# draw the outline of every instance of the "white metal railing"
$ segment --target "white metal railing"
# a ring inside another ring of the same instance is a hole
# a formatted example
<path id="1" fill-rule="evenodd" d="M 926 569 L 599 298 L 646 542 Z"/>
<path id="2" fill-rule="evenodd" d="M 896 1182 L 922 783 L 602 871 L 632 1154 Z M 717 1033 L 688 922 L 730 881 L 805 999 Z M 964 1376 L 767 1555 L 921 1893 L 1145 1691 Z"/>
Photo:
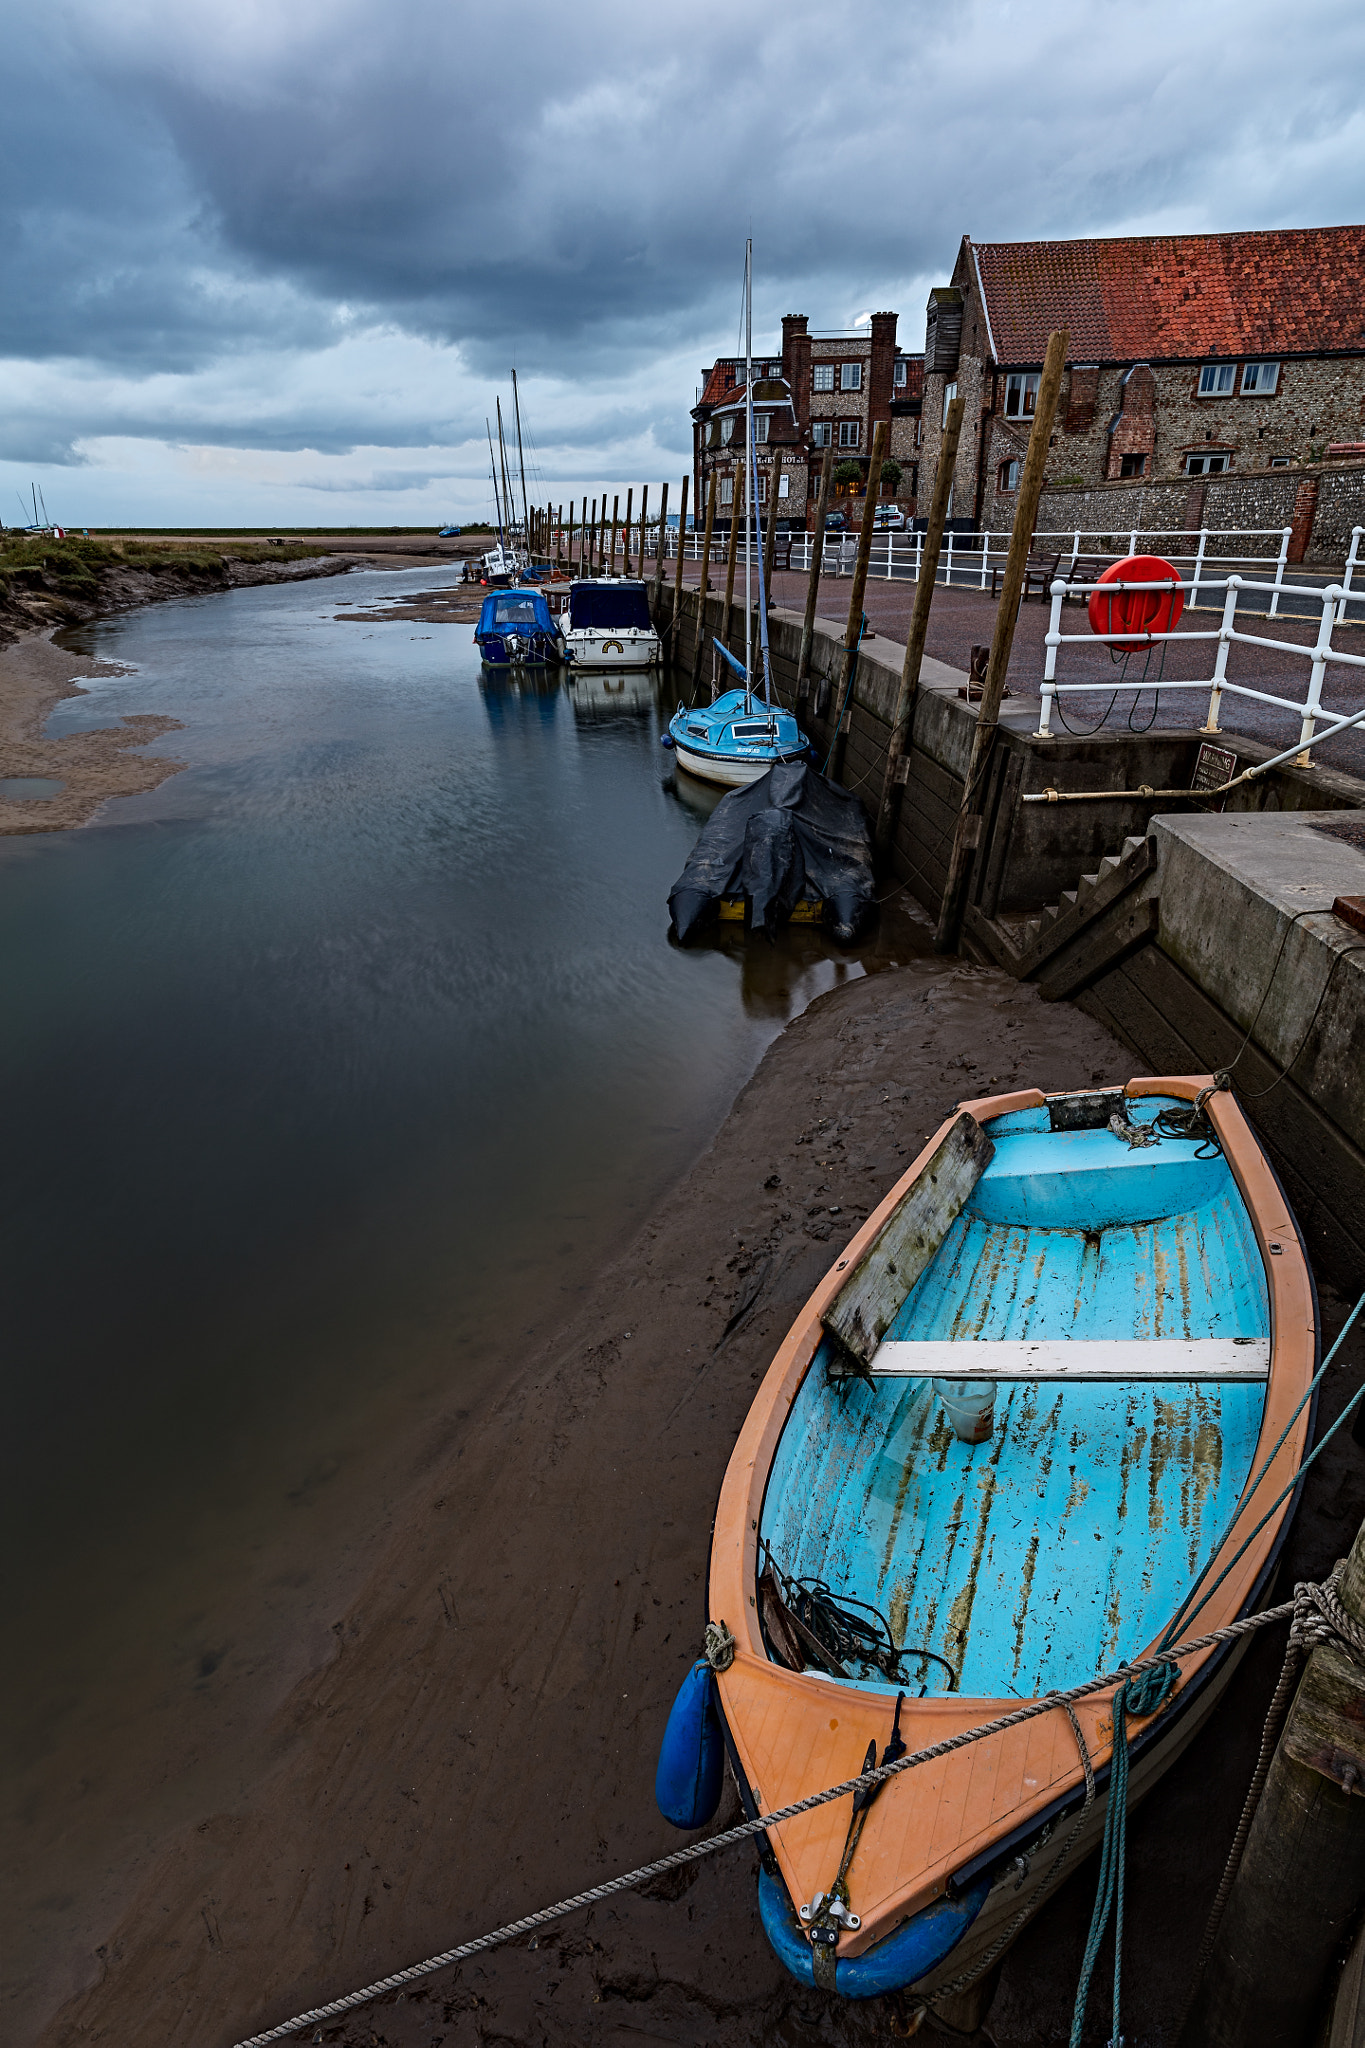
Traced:
<path id="1" fill-rule="evenodd" d="M 1193 592 L 1194 579 L 1153 583 L 1053 581 L 1039 724 L 1034 738 L 1050 739 L 1052 710 L 1062 694 L 1082 694 L 1113 687 L 1112 679 L 1091 677 L 1078 683 L 1057 680 L 1058 651 L 1067 645 L 1105 646 L 1127 651 L 1159 645 L 1208 641 L 1217 643 L 1211 675 L 1196 679 L 1166 677 L 1119 683 L 1119 687 L 1208 692 L 1208 703 L 1203 732 L 1217 735 L 1222 698 L 1228 693 L 1297 714 L 1300 722 L 1299 739 L 1264 768 L 1296 756 L 1299 767 L 1312 767 L 1311 748 L 1318 725 L 1323 724 L 1322 740 L 1365 721 L 1365 707 L 1342 713 L 1321 704 L 1327 667 L 1333 664 L 1365 671 L 1365 653 L 1349 653 L 1333 645 L 1333 635 L 1351 605 L 1365 606 L 1365 588 L 1353 590 L 1347 581 L 1326 586 L 1271 584 L 1233 574 L 1227 576 L 1220 626 L 1185 630 L 1062 634 L 1061 624 L 1066 597 L 1101 591 L 1106 597 L 1124 592 Z M 1269 592 L 1311 599 L 1321 607 L 1319 630 L 1311 646 L 1238 630 L 1235 620 L 1242 592 Z M 1287 697 L 1229 680 L 1227 672 L 1230 649 L 1237 641 L 1303 658 L 1310 664 L 1304 698 Z M 1353 535 L 1352 568 L 1358 560 L 1361 528 Z"/>
<path id="2" fill-rule="evenodd" d="M 1158 551 L 1177 568 L 1187 565 L 1191 574 L 1182 584 L 1192 602 L 1224 593 L 1229 575 L 1249 566 L 1274 569 L 1271 582 L 1243 584 L 1269 595 L 1265 613 L 1276 618 L 1284 595 L 1321 597 L 1321 587 L 1285 584 L 1291 528 L 1204 529 L 1052 530 L 1035 532 L 1031 551 L 1059 553 L 1059 574 L 1075 595 L 1090 588 L 1076 577 L 1077 565 L 1087 558 L 1119 560 L 1162 543 L 1182 542 L 1184 547 L 1164 546 Z M 944 586 L 993 591 L 1008 554 L 1010 534 L 953 532 L 944 533 L 936 582 Z M 920 531 L 880 530 L 872 536 L 868 572 L 870 579 L 919 581 L 926 537 Z M 847 529 L 825 537 L 821 576 L 852 576 L 860 536 Z M 1365 570 L 1365 525 L 1353 528 L 1336 620 L 1345 620 L 1347 603 L 1359 595 L 1354 579 Z M 673 527 L 665 536 L 665 557 L 675 562 L 681 545 L 685 560 L 700 562 L 705 532 L 690 529 L 682 535 Z M 809 572 L 814 544 L 810 532 L 791 535 L 789 566 L 793 571 Z M 729 529 L 713 534 L 710 557 L 712 564 L 728 560 Z M 657 523 L 647 533 L 642 567 L 649 570 L 657 557 Z M 641 572 L 638 523 L 631 529 L 632 565 Z M 1275 542 L 1275 549 L 1235 549 L 1228 542 Z M 571 558 L 577 564 L 582 529 L 575 534 Z M 756 535 L 748 550 L 755 561 L 762 543 Z M 746 551 L 742 543 L 737 552 L 741 565 Z M 619 534 L 616 555 L 623 554 Z"/>

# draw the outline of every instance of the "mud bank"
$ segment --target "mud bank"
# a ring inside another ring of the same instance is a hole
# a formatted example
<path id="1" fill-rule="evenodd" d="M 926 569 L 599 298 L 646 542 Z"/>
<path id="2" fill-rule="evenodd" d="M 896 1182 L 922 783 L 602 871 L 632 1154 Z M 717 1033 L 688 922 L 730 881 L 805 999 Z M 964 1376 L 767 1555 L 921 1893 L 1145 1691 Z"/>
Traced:
<path id="1" fill-rule="evenodd" d="M 47 739 L 43 730 L 58 701 L 82 693 L 75 678 L 124 672 L 53 645 L 52 635 L 61 628 L 151 603 L 212 591 L 344 574 L 358 565 L 354 556 L 315 555 L 284 561 L 252 561 L 216 556 L 191 568 L 99 564 L 90 579 L 95 594 L 87 599 L 39 582 L 12 587 L 0 607 L 0 780 L 39 778 L 64 785 L 57 793 L 6 796 L 0 788 L 0 836 L 65 830 L 85 823 L 105 800 L 152 790 L 184 765 L 172 758 L 135 752 L 181 725 L 175 718 L 142 714 L 126 716 L 114 727 Z"/>
<path id="2" fill-rule="evenodd" d="M 958 1098 L 1027 1079 L 1052 1086 L 1127 1077 L 1131 1061 L 1093 1021 L 991 971 L 931 959 L 871 976 L 818 1001 L 771 1049 L 711 1147 L 538 1358 L 508 1357 L 504 1390 L 432 1443 L 430 1485 L 405 1513 L 360 1597 L 334 1619 L 331 1657 L 299 1684 L 274 1723 L 272 1771 L 160 1849 L 131 1908 L 93 1955 L 72 1961 L 90 1984 L 43 2032 L 45 2043 L 218 2045 L 659 1852 L 671 1840 L 651 1801 L 657 1742 L 673 1693 L 700 1640 L 711 1516 L 722 1472 L 754 1387 L 799 1302 L 927 1133 Z M 756 1920 L 753 1856 L 745 1851 L 587 1917 L 323 2031 L 325 2041 L 398 2044 L 860 2041 L 886 2037 L 886 2010 L 836 2006 L 792 1984 L 769 1953 Z"/>

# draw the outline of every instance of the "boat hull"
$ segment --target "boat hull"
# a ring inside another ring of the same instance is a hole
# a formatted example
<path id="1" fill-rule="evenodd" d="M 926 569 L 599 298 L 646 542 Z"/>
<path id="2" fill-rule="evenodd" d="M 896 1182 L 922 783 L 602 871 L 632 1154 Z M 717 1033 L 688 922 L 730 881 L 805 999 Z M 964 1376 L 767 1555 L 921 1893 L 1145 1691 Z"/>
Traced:
<path id="1" fill-rule="evenodd" d="M 565 638 L 568 655 L 576 669 L 584 670 L 645 669 L 655 664 L 660 657 L 660 643 L 657 635 L 601 634 L 571 630 Z"/>
<path id="2" fill-rule="evenodd" d="M 839 1587 L 859 1501 L 920 1530 L 926 1582 L 959 1525 L 976 1532 L 968 1580 L 937 1592 L 937 1636 L 914 1606 L 921 1589 L 899 1582 L 901 1641 L 955 1654 L 964 1690 L 906 1700 L 900 1730 L 910 1751 L 931 1746 L 1157 1646 L 1189 1579 L 1131 1595 L 1126 1620 L 1112 1574 L 1104 1581 L 1106 1513 L 1125 1523 L 1109 1540 L 1117 1558 L 1122 1534 L 1162 1555 L 1209 1557 L 1206 1587 L 1233 1566 L 1186 1633 L 1205 1633 L 1250 1610 L 1261 1597 L 1292 1510 L 1292 1496 L 1234 1564 L 1239 1545 L 1297 1468 L 1312 1429 L 1308 1410 L 1290 1421 L 1316 1366 L 1317 1330 L 1311 1280 L 1295 1222 L 1268 1162 L 1230 1095 L 1216 1095 L 1206 1110 L 1221 1142 L 1216 1169 L 1241 1204 L 1238 1246 L 1274 1341 L 1262 1386 L 1232 1385 L 1189 1397 L 1193 1426 L 1157 1442 L 1150 1419 L 1179 1405 L 1139 1385 L 1131 1411 L 1141 1426 L 1106 1438 L 1125 1491 L 1073 1463 L 1065 1510 L 1008 1494 L 1008 1461 L 1021 1429 L 1038 1441 L 1077 1389 L 1017 1385 L 992 1447 L 906 1430 L 885 1450 L 866 1422 L 887 1381 L 814 1379 L 817 1353 L 831 1364 L 827 1323 L 954 1131 L 945 1125 L 836 1261 L 780 1348 L 742 1431 L 721 1492 L 712 1556 L 709 1613 L 736 1635 L 735 1661 L 717 1682 L 735 1766 L 759 1812 L 790 1803 L 856 1772 L 869 1742 L 887 1742 L 896 1685 L 778 1664 L 766 1642 L 757 1606 L 760 1538 L 790 1552 L 802 1517 L 830 1551 L 829 1579 Z M 1030 1912 L 1083 1798 L 1084 1775 L 1071 1722 L 1060 1707 L 891 1780 L 872 1806 L 848 1881 L 862 1925 L 839 1940 L 839 1962 L 874 1951 L 946 1896 L 988 1876 L 985 1902 L 943 1960 L 902 1981 L 938 1989 L 969 1968 L 1025 1908 Z M 1131 1744 L 1133 1797 L 1148 1791 L 1214 1710 L 1238 1657 L 1215 1649 L 1183 1660 L 1181 1682 L 1162 1713 L 1135 1728 Z M 1019 1667 L 1017 1687 L 972 1685 L 971 1656 L 1005 1655 L 1000 1640 L 1023 1628 L 1035 1562 L 1048 1616 L 1067 1618 L 1046 1577 L 1048 1544 L 1064 1552 L 1075 1609 L 1094 1614 L 1099 1637 L 1039 1623 L 1034 1631 L 1062 1661 Z M 841 1857 L 850 1803 L 841 1799 L 774 1829 L 769 1838 L 790 1900 L 799 1906 L 827 1888 Z M 783 1435 L 832 1385 L 849 1410 L 833 1473 L 798 1471 Z M 1077 1704 L 1076 1715 L 1102 1785 L 1112 1758 L 1112 1692 L 1100 1692 Z M 982 1128 L 1052 1110 L 1039 1090 L 962 1104 L 966 1122 Z M 1137 1116 L 1146 1095 L 1189 1103 L 1208 1077 L 1132 1081 L 1123 1098 Z M 1011 1564 L 1008 1531 L 986 1513 L 997 1487 L 1022 1545 L 1031 1519 L 1036 1532 L 1021 1572 Z M 1119 1161 L 1151 1160 L 1154 1174 L 1197 1156 L 1193 1140 L 1133 1155 L 1113 1139 Z M 942 1538 L 915 1492 L 933 1493 L 931 1467 L 961 1479 L 942 1485 L 951 1538 Z M 1084 1261 L 1103 1232 L 1071 1229 L 1062 1213 L 1059 1231 L 1080 1257 L 1077 1301 L 1084 1300 Z M 1100 1839 L 1104 1798 L 1093 1806 L 1068 1868 Z M 1192 1274 L 1177 1243 L 1168 1278 L 1174 1302 Z M 1288 1428 L 1254 1497 L 1239 1492 Z M 1141 1186 L 1133 1222 L 1115 1226 L 1116 1241 L 1140 1240 Z M 872 1529 L 873 1550 L 890 1554 L 896 1521 Z M 1230 1293 L 1215 1274 L 1209 1282 L 1212 1320 Z M 1099 1511 L 1094 1536 L 1082 1506 L 1093 1478 Z M 1101 1423 L 1113 1388 L 1084 1391 Z M 1016 1614 L 990 1572 L 1005 1585 L 1025 1583 Z M 1095 1649 L 1112 1619 L 1117 1655 Z M 786 1486 L 791 1504 L 786 1530 L 774 1517 Z M 902 1391 L 898 1413 L 914 1422 L 916 1399 Z M 814 1516 L 841 1511 L 826 1540 Z M 919 1276 L 902 1287 L 905 1302 L 918 1301 Z M 1188 1169 L 1196 1181 L 1215 1172 L 1206 1162 Z M 1065 1199 L 1039 1180 L 1041 1202 Z M 1214 1470 L 1226 1439 L 1229 1468 Z M 1222 1536 L 1229 1501 L 1236 1528 Z"/>
<path id="3" fill-rule="evenodd" d="M 741 759 L 718 757 L 701 753 L 674 738 L 674 749 L 677 763 L 688 773 L 698 778 L 726 788 L 747 787 L 760 780 L 776 762 L 803 758 L 807 749 L 803 747 L 794 754 L 776 753 L 761 759 Z"/>

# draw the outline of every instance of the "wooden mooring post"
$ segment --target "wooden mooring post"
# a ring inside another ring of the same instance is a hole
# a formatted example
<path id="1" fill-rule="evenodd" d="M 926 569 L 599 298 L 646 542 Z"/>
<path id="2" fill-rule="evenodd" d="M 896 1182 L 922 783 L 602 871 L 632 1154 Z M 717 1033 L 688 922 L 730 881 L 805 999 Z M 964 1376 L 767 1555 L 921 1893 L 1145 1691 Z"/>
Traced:
<path id="1" fill-rule="evenodd" d="M 667 530 L 667 514 L 669 487 L 668 482 L 664 481 L 661 488 L 658 540 L 656 546 L 655 577 L 653 598 L 654 610 L 656 617 L 663 584 Z"/>
<path id="2" fill-rule="evenodd" d="M 882 420 L 876 426 L 870 459 L 862 524 L 850 598 L 843 653 L 835 701 L 835 727 L 829 738 L 831 749 L 838 742 L 849 707 L 852 680 L 858 655 L 871 544 L 881 472 L 890 424 Z M 841 773 L 843 748 L 833 766 L 836 781 Z"/>
<path id="3" fill-rule="evenodd" d="M 901 764 L 908 756 L 930 613 L 957 456 L 965 401 L 960 394 L 949 403 L 941 444 L 902 674 L 891 725 L 876 832 L 877 845 L 884 853 L 891 843 L 897 810 L 896 791 L 904 786 L 906 776 Z"/>
<path id="4" fill-rule="evenodd" d="M 822 464 L 803 626 L 796 681 L 796 701 L 802 702 L 809 693 L 809 675 L 819 583 L 821 573 L 825 531 L 833 465 L 833 450 L 830 446 L 825 452 Z"/>
<path id="5" fill-rule="evenodd" d="M 617 547 L 617 537 L 619 525 L 619 495 L 614 493 L 609 538 L 610 551 L 607 561 L 607 575 L 612 576 L 616 574 L 615 562 Z"/>
<path id="6" fill-rule="evenodd" d="M 648 496 L 648 484 L 642 486 L 640 512 L 637 560 L 639 573 L 642 578 L 644 574 L 647 541 L 646 536 Z"/>
<path id="7" fill-rule="evenodd" d="M 1333 1964 L 1365 1905 L 1365 1671 L 1342 1649 L 1328 1646 L 1312 1649 L 1275 1750 L 1209 1957 L 1181 2031 L 1178 2048 L 1306 2048 L 1318 2040 Z M 1336 1591 L 1351 1621 L 1365 1627 L 1365 1533 L 1357 1533 Z"/>
<path id="8" fill-rule="evenodd" d="M 734 593 L 741 500 L 740 491 L 732 495 L 730 529 L 727 553 L 726 585 L 721 637 L 728 648 L 733 627 Z M 747 483 L 747 465 L 739 480 L 742 489 Z"/>
<path id="9" fill-rule="evenodd" d="M 1066 355 L 1067 330 L 1054 330 L 1049 338 L 1019 491 L 987 670 L 950 854 L 934 947 L 940 954 L 955 951 L 961 924 L 966 880 L 972 854 L 980 843 L 986 767 L 994 741 L 1041 492 Z"/>
<path id="10" fill-rule="evenodd" d="M 672 630 L 675 655 L 681 644 L 681 607 L 687 510 L 690 480 L 690 475 L 683 477 L 680 497 L 679 548 L 676 562 Z"/>
<path id="11" fill-rule="evenodd" d="M 764 545 L 763 572 L 763 584 L 770 607 L 772 602 L 772 580 L 775 557 L 776 531 L 780 486 L 783 470 L 783 453 L 779 448 L 775 453 L 769 477 L 769 496 L 768 517 Z"/>
<path id="12" fill-rule="evenodd" d="M 705 618 L 709 584 L 710 557 L 717 492 L 717 475 L 713 469 L 710 477 L 705 518 L 698 602 L 696 645 L 694 659 L 692 693 L 694 699 L 702 668 L 705 640 Z"/>
<path id="13" fill-rule="evenodd" d="M 633 508 L 633 487 L 628 488 L 626 512 L 622 530 L 623 566 L 622 574 L 629 577 L 631 573 L 631 550 L 630 545 Z"/>

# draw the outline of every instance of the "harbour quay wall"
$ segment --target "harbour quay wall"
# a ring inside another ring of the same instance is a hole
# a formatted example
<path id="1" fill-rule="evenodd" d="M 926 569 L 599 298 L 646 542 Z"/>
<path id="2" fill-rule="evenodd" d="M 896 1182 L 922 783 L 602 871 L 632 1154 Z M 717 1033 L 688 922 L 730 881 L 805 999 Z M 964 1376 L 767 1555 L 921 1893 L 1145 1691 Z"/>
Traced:
<path id="1" fill-rule="evenodd" d="M 1202 736 L 1184 731 L 1033 740 L 1035 712 L 1006 700 L 987 789 L 982 842 L 969 873 L 964 951 L 1040 982 L 1045 997 L 1060 974 L 1067 995 L 1103 1022 L 1154 1072 L 1215 1072 L 1234 1059 L 1238 1093 L 1291 1197 L 1318 1271 L 1349 1287 L 1365 1267 L 1365 937 L 1331 914 L 1336 895 L 1365 895 L 1365 850 L 1334 833 L 1365 834 L 1365 783 L 1329 767 L 1280 769 L 1235 793 L 1221 815 L 1132 792 L 1189 786 Z M 880 638 L 863 648 L 846 717 L 837 731 L 842 629 L 817 620 L 808 697 L 794 702 L 802 618 L 776 608 L 769 614 L 775 688 L 814 744 L 819 764 L 877 811 L 904 648 Z M 938 910 L 975 722 L 962 672 L 926 658 L 913 724 L 908 774 L 885 867 L 932 916 Z M 1037 974 L 999 936 L 1020 929 L 1024 914 L 1058 902 L 1131 836 L 1150 839 L 1154 865 Z M 672 639 L 672 679 L 683 701 L 710 696 L 710 635 L 722 633 L 723 597 L 710 597 L 702 620 L 695 590 L 684 590 L 679 631 Z M 1019 801 L 1047 788 L 1125 792 L 1124 799 L 1062 805 Z M 1242 767 L 1269 758 L 1272 748 L 1244 736 L 1223 736 Z M 673 593 L 669 587 L 657 608 L 660 631 L 670 631 Z M 730 645 L 739 638 L 744 613 L 736 606 Z"/>

